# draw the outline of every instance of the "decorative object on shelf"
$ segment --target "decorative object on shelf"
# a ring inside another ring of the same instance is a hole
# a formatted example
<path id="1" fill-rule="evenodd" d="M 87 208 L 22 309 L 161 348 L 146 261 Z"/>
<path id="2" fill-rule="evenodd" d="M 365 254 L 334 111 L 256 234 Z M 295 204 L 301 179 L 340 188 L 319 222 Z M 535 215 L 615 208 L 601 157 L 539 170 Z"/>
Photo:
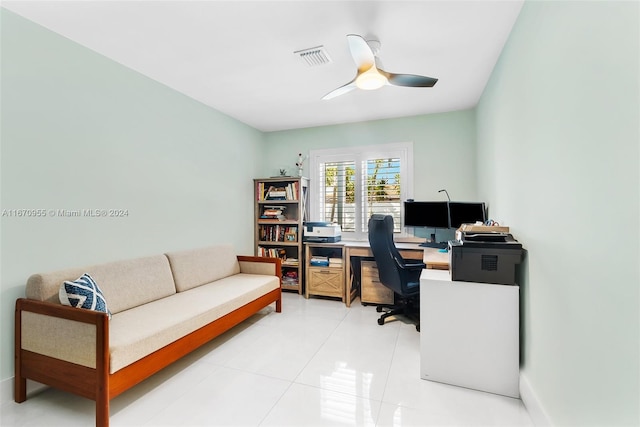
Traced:
<path id="1" fill-rule="evenodd" d="M 286 241 L 294 242 L 297 241 L 297 232 L 295 231 L 291 231 L 289 232 L 285 232 L 285 236 L 284 236 Z M 294 226 L 293 228 L 295 228 Z"/>
<path id="2" fill-rule="evenodd" d="M 305 156 L 303 157 L 302 153 L 299 153 L 298 156 L 298 162 L 296 162 L 296 166 L 298 167 L 298 176 L 302 177 L 303 175 L 303 168 L 304 162 L 307 158 L 309 156 Z"/>
<path id="3" fill-rule="evenodd" d="M 280 168 L 279 171 L 280 176 L 285 177 L 287 176 L 287 172 L 286 169 L 282 168 Z"/>

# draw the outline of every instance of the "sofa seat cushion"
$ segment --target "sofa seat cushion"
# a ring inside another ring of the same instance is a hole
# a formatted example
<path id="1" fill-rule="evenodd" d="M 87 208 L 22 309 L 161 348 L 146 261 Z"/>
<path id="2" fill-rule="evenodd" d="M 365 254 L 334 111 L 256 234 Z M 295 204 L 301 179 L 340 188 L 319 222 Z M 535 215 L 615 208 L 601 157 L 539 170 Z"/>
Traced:
<path id="1" fill-rule="evenodd" d="M 267 293 L 280 287 L 279 278 L 274 276 L 239 273 L 198 287 L 115 314 L 110 323 L 110 373 L 116 372 L 124 367 L 196 330 Z"/>

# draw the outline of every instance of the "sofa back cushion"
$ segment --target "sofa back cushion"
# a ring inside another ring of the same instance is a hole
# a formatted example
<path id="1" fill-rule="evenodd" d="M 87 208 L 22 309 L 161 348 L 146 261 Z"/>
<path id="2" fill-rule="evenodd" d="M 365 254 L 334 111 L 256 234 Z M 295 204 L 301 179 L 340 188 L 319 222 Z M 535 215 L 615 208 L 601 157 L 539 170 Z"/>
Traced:
<path id="1" fill-rule="evenodd" d="M 61 284 L 66 280 L 71 281 L 76 280 L 85 273 L 90 274 L 102 291 L 110 311 L 114 314 L 170 295 L 175 294 L 176 290 L 168 260 L 163 254 L 154 256 L 114 262 L 81 268 L 76 268 L 43 274 L 34 274 L 27 280 L 26 293 L 27 298 L 51 302 L 60 303 L 58 295 Z"/>
<path id="2" fill-rule="evenodd" d="M 229 245 L 220 245 L 211 247 L 168 253 L 166 255 L 169 260 L 175 283 L 178 292 L 185 291 L 204 284 L 239 273 L 240 271 L 239 263 L 233 246 Z"/>

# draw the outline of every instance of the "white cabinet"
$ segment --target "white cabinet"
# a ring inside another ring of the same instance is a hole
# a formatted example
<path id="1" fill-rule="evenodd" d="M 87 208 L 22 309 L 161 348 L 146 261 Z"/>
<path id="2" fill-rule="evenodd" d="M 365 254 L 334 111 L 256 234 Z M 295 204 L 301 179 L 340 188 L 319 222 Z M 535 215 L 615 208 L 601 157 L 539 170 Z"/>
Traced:
<path id="1" fill-rule="evenodd" d="M 421 378 L 513 397 L 519 397 L 519 286 L 456 281 L 451 281 L 448 271 L 442 270 L 424 269 L 421 278 L 420 300 L 421 330 Z"/>

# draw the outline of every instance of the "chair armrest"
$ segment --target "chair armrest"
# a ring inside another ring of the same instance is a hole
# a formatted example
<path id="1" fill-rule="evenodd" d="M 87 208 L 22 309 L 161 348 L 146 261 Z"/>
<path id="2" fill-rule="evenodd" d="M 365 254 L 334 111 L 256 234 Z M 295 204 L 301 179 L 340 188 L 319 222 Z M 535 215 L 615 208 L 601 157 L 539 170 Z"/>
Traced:
<path id="1" fill-rule="evenodd" d="M 404 266 L 404 268 L 409 269 L 417 269 L 421 270 L 426 268 L 426 264 L 421 262 L 417 263 L 406 263 Z"/>
<path id="2" fill-rule="evenodd" d="M 422 262 L 414 260 L 412 260 L 408 262 L 406 260 L 402 259 L 396 259 L 396 262 L 398 266 L 402 269 L 409 270 L 421 270 L 426 268 L 426 264 Z"/>
<path id="3" fill-rule="evenodd" d="M 21 298 L 16 301 L 15 316 L 15 343 L 16 351 L 25 350 L 73 363 L 92 368 L 98 368 L 98 364 L 108 364 L 109 344 L 109 321 L 106 313 L 82 309 L 46 302 Z"/>
<path id="4" fill-rule="evenodd" d="M 240 269 L 241 273 L 256 274 L 274 275 L 281 278 L 282 274 L 281 269 L 281 260 L 277 258 L 238 255 L 237 258 L 240 265 Z"/>

